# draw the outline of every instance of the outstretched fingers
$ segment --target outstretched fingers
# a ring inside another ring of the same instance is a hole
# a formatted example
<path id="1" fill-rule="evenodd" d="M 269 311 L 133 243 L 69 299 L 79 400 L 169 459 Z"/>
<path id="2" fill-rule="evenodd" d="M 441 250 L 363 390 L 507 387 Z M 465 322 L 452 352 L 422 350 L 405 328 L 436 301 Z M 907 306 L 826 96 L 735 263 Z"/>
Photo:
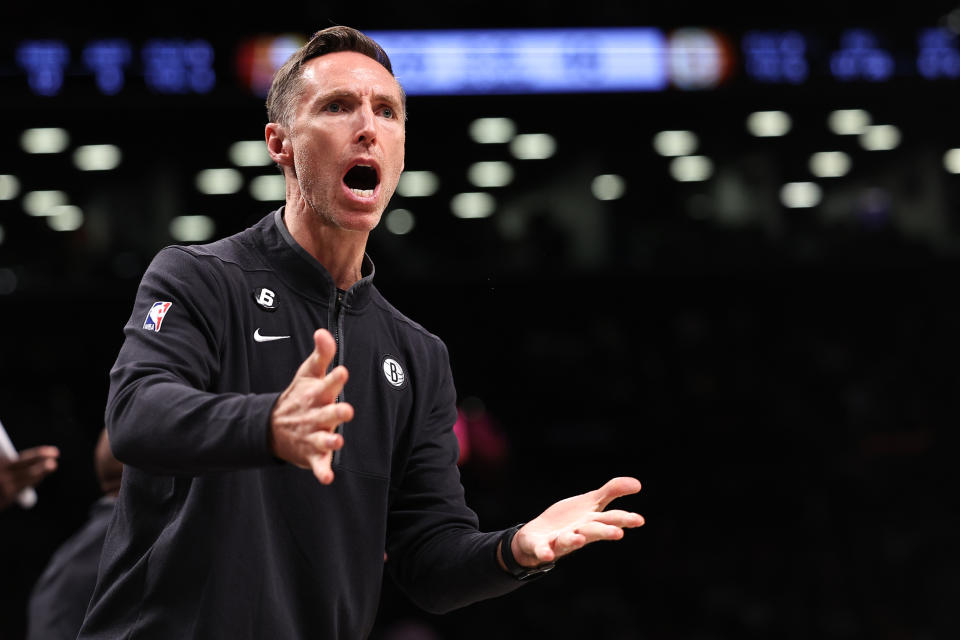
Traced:
<path id="1" fill-rule="evenodd" d="M 640 514 L 623 510 L 609 510 L 595 514 L 594 521 L 596 522 L 621 528 L 633 528 L 641 526 L 646 522 Z"/>

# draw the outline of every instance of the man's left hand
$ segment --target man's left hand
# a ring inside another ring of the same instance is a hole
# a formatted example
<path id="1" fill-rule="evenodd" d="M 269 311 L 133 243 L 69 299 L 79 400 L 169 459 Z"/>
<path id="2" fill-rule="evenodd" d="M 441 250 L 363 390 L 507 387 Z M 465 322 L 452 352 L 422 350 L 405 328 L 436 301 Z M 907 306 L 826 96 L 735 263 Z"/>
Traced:
<path id="1" fill-rule="evenodd" d="M 515 559 L 520 565 L 531 568 L 554 561 L 593 542 L 601 540 L 618 540 L 623 537 L 625 529 L 644 525 L 644 518 L 639 514 L 622 510 L 604 511 L 608 504 L 617 498 L 639 492 L 641 488 L 640 481 L 630 477 L 616 477 L 598 489 L 562 500 L 551 506 L 538 517 L 526 523 L 512 539 L 511 550 Z"/>

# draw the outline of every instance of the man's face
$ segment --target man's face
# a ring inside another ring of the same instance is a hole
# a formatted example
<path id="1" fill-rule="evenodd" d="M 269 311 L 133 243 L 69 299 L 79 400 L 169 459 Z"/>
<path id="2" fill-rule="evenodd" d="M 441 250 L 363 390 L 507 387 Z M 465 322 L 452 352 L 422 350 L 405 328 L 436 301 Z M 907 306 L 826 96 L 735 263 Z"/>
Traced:
<path id="1" fill-rule="evenodd" d="M 368 232 L 376 226 L 395 189 L 403 168 L 405 137 L 404 113 L 399 85 L 393 76 L 378 62 L 360 53 L 344 51 L 324 55 L 310 60 L 303 67 L 303 89 L 288 136 L 293 152 L 294 168 L 302 196 L 311 209 L 326 223 L 343 229 Z"/>

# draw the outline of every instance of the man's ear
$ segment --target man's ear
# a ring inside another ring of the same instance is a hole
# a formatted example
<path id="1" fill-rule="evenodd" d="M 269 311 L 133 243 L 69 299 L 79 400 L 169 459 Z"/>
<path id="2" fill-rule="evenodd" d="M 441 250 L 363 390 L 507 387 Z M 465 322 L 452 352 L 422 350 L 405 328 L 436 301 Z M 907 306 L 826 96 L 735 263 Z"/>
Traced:
<path id="1" fill-rule="evenodd" d="M 274 162 L 281 167 L 293 166 L 293 151 L 285 128 L 280 124 L 270 122 L 265 127 L 265 139 L 269 155 Z"/>

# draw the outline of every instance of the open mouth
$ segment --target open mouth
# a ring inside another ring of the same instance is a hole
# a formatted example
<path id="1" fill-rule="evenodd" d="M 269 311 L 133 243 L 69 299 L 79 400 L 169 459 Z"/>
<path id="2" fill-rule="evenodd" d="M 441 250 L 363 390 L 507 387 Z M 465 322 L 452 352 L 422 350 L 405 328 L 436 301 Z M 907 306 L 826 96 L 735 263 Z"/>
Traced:
<path id="1" fill-rule="evenodd" d="M 379 183 L 379 179 L 377 171 L 373 166 L 359 164 L 352 167 L 344 176 L 343 181 L 350 191 L 356 195 L 362 197 L 370 197 L 374 195 L 374 191 Z"/>

